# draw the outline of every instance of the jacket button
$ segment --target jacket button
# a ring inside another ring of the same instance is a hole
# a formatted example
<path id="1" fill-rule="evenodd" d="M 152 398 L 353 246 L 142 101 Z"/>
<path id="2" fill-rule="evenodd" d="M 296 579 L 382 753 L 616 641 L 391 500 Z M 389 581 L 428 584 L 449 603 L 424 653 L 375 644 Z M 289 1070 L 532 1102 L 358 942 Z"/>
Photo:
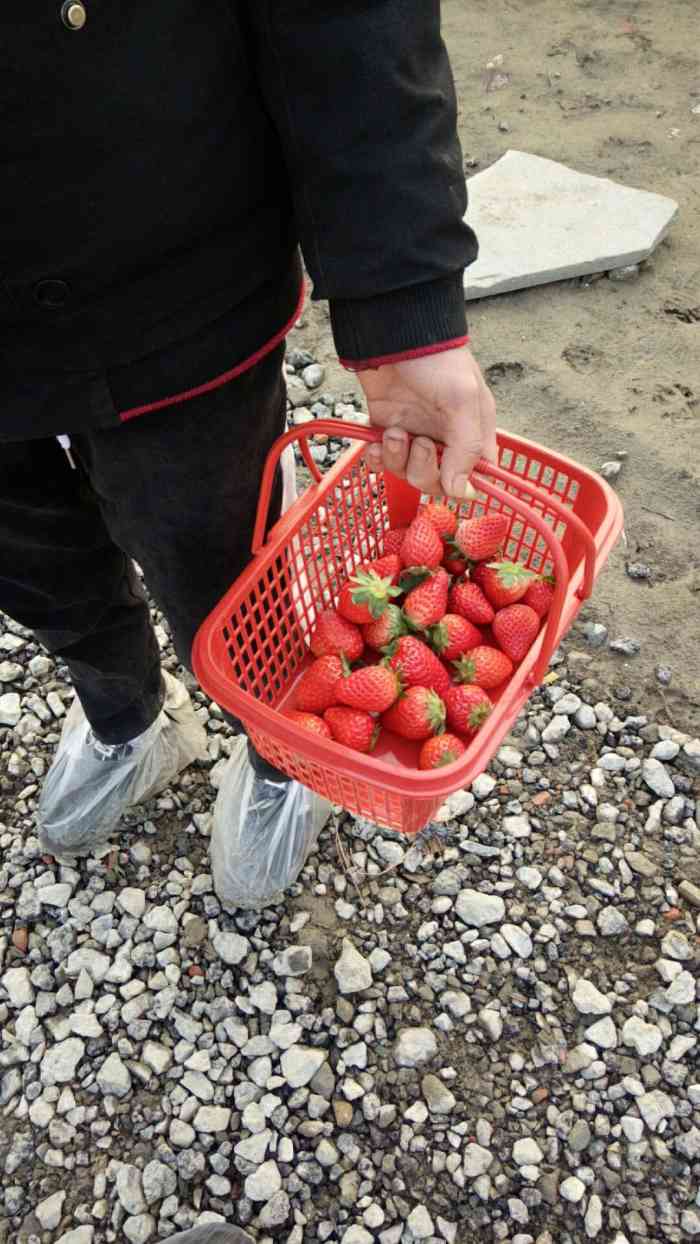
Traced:
<path id="1" fill-rule="evenodd" d="M 46 279 L 37 283 L 34 288 L 34 299 L 42 307 L 50 309 L 61 308 L 69 298 L 70 290 L 68 284 L 62 280 L 54 279 Z"/>
<path id="2" fill-rule="evenodd" d="M 65 26 L 71 30 L 80 30 L 85 24 L 87 17 L 86 10 L 81 0 L 64 0 L 61 10 L 61 18 Z"/>

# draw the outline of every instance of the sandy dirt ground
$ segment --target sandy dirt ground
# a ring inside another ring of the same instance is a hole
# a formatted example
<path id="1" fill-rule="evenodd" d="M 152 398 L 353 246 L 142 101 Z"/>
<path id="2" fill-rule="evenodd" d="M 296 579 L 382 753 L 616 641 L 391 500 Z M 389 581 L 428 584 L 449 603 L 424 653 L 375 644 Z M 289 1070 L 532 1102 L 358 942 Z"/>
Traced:
<path id="1" fill-rule="evenodd" d="M 544 443 L 594 468 L 621 452 L 627 455 L 617 486 L 626 508 L 626 545 L 620 544 L 581 618 L 604 622 L 612 638 L 629 636 L 641 642 L 641 653 L 632 659 L 595 651 L 590 671 L 605 688 L 632 687 L 634 702 L 685 728 L 697 729 L 700 717 L 700 159 L 700 77 L 697 0 L 485 0 L 443 0 L 444 34 L 451 53 L 460 102 L 460 127 L 467 175 L 486 167 L 514 147 L 677 199 L 681 212 L 672 232 L 633 282 L 619 284 L 607 279 L 566 282 L 471 303 L 468 309 L 474 350 L 492 382 L 498 402 L 500 425 Z M 354 380 L 336 364 L 324 306 L 309 311 L 304 334 L 328 369 L 329 388 L 351 390 Z M 486 63 L 501 54 L 508 85 L 490 91 Z M 628 561 L 647 562 L 652 572 L 650 581 L 632 581 L 625 570 Z M 654 673 L 659 663 L 672 668 L 672 686 L 661 689 Z"/>

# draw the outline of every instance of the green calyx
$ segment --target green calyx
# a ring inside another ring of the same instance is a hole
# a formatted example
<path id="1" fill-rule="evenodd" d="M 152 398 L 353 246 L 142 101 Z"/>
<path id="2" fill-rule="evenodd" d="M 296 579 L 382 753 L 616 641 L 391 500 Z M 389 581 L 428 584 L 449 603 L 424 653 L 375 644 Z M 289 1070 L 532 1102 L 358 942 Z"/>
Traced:
<path id="1" fill-rule="evenodd" d="M 381 650 L 385 653 L 389 653 L 389 648 L 395 646 L 396 640 L 406 634 L 406 626 L 402 611 L 397 605 L 389 604 L 386 608 L 385 613 L 382 615 L 385 620 L 386 628 L 386 643 Z M 393 655 L 393 652 L 388 654 Z"/>
<path id="2" fill-rule="evenodd" d="M 472 683 L 476 672 L 475 662 L 466 654 L 464 654 L 457 659 L 451 662 L 459 682 L 467 684 Z"/>
<path id="3" fill-rule="evenodd" d="M 373 617 L 377 619 L 382 616 L 390 599 L 401 595 L 401 589 L 394 586 L 390 577 L 382 578 L 372 571 L 356 571 L 351 580 L 353 587 L 351 594 L 353 602 L 358 605 L 366 605 Z"/>
<path id="4" fill-rule="evenodd" d="M 438 653 L 442 653 L 449 645 L 449 636 L 448 629 L 443 621 L 427 629 L 427 634 L 429 641 Z"/>
<path id="5" fill-rule="evenodd" d="M 429 567 L 423 566 L 414 566 L 406 569 L 402 574 L 400 581 L 400 591 L 407 593 L 424 582 L 432 576 L 433 572 Z"/>
<path id="6" fill-rule="evenodd" d="M 429 691 L 425 703 L 427 721 L 431 728 L 434 734 L 444 733 L 446 716 L 446 709 L 444 703 L 435 691 Z"/>
<path id="7" fill-rule="evenodd" d="M 490 714 L 491 710 L 489 705 L 483 703 L 473 707 L 469 714 L 468 720 L 470 728 L 477 729 L 483 724 Z"/>
<path id="8" fill-rule="evenodd" d="M 499 581 L 502 587 L 506 589 L 521 586 L 523 583 L 533 581 L 537 576 L 521 563 L 516 563 L 505 561 L 487 563 L 489 567 L 497 572 Z"/>

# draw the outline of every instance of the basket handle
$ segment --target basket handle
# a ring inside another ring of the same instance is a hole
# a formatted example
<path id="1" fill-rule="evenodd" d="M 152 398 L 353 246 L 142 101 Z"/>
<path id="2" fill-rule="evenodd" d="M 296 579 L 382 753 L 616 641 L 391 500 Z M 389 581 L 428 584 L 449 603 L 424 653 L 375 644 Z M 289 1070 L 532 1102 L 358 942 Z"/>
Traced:
<path id="1" fill-rule="evenodd" d="M 374 443 L 382 441 L 383 429 L 366 425 L 349 423 L 332 419 L 317 420 L 289 430 L 276 440 L 269 452 L 262 477 L 251 552 L 255 557 L 265 545 L 270 503 L 274 485 L 276 469 L 283 451 L 287 445 L 299 440 L 304 460 L 315 482 L 320 483 L 322 476 L 309 448 L 308 439 L 319 433 L 335 437 L 339 436 Z M 555 513 L 574 530 L 584 550 L 585 559 L 583 581 L 577 593 L 580 599 L 586 599 L 591 595 L 595 578 L 596 552 L 595 544 L 590 532 L 582 520 L 555 496 L 499 466 L 481 459 L 477 465 L 480 487 L 484 487 L 483 473 L 508 485 L 515 483 L 521 491 L 526 491 L 544 506 Z M 535 515 L 530 510 L 527 516 L 530 522 Z M 508 506 L 513 504 L 509 494 Z"/>

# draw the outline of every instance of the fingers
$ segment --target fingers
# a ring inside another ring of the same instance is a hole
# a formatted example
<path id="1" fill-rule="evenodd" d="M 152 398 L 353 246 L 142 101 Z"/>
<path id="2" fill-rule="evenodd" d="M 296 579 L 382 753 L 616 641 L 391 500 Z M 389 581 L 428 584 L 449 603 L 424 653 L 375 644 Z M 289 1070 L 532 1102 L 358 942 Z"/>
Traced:
<path id="1" fill-rule="evenodd" d="M 498 449 L 496 431 L 496 404 L 492 392 L 482 379 L 480 398 L 480 408 L 482 439 L 482 455 L 488 460 L 496 464 L 498 463 Z"/>
<path id="2" fill-rule="evenodd" d="M 443 455 L 440 474 L 441 489 L 448 496 L 463 500 L 472 500 L 476 498 L 476 492 L 470 482 L 470 475 L 481 455 L 481 447 L 478 442 L 468 446 L 461 444 L 447 446 Z"/>
<path id="3" fill-rule="evenodd" d="M 436 446 L 433 441 L 425 437 L 416 437 L 412 443 L 408 460 L 406 475 L 408 482 L 422 493 L 437 494 L 441 492 L 440 479 Z"/>

